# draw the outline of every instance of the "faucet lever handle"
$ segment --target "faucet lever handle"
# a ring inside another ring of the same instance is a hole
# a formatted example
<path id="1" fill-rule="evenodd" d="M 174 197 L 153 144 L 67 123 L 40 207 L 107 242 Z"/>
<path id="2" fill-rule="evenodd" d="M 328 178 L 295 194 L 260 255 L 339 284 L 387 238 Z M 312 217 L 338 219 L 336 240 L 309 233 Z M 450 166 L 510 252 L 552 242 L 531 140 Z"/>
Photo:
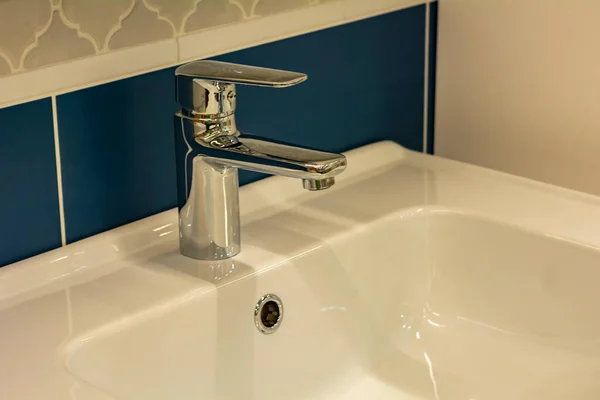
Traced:
<path id="1" fill-rule="evenodd" d="M 292 86 L 301 83 L 307 79 L 307 75 L 302 73 L 274 69 L 207 60 L 201 60 L 182 65 L 176 69 L 175 73 L 178 77 L 181 76 L 189 77 L 193 79 L 201 79 L 216 82 L 261 86 L 279 88 Z"/>

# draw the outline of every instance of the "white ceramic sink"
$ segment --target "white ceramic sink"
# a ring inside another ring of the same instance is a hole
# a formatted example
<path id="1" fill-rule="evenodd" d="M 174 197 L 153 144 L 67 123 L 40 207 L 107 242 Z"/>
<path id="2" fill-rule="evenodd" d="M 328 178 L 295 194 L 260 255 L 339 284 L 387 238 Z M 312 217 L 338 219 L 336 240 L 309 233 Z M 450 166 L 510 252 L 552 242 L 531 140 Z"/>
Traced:
<path id="1" fill-rule="evenodd" d="M 277 177 L 247 186 L 241 190 L 243 252 L 233 260 L 211 264 L 188 259 L 177 254 L 176 215 L 174 210 L 0 270 L 0 399 L 130 400 L 245 399 L 440 399 L 449 400 L 600 399 L 600 320 L 595 313 L 600 303 L 600 201 L 595 198 L 463 164 L 411 152 L 391 143 L 380 143 L 348 153 L 349 169 L 333 189 L 317 193 L 304 193 L 297 181 Z M 266 336 L 255 329 L 253 312 L 256 302 L 265 294 L 279 295 L 286 312 L 277 332 Z"/>

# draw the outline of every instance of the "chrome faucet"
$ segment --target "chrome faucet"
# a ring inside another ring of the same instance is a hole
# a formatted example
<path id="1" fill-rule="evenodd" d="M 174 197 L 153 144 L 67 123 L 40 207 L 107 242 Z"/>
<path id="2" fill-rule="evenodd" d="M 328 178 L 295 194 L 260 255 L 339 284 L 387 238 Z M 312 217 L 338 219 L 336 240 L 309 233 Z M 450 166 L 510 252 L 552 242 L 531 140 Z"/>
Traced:
<path id="1" fill-rule="evenodd" d="M 313 191 L 332 187 L 335 177 L 346 168 L 346 158 L 342 155 L 297 147 L 241 133 L 236 126 L 234 111 L 236 107 L 236 84 L 243 84 L 279 88 L 292 86 L 307 80 L 306 74 L 212 61 L 195 61 L 176 68 L 177 100 L 182 108 L 176 119 L 176 148 L 180 250 L 183 255 L 202 260 L 220 260 L 235 256 L 240 250 L 240 233 L 238 168 L 301 179 L 305 189 Z M 268 121 L 268 104 L 264 104 L 265 111 L 264 118 Z"/>

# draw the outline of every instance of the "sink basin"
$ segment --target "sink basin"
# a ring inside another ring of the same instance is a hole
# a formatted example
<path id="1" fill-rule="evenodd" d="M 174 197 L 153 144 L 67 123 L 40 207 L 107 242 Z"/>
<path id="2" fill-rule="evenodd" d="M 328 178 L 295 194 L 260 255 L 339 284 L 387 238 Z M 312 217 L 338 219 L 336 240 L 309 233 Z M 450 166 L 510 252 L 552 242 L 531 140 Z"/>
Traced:
<path id="1" fill-rule="evenodd" d="M 121 399 L 190 399 L 194 398 L 245 399 L 532 399 L 597 398 L 599 385 L 594 377 L 600 376 L 600 323 L 595 312 L 597 282 L 590 279 L 600 263 L 600 251 L 452 209 L 421 207 L 396 213 L 276 266 L 267 272 L 244 278 L 210 291 L 191 294 L 156 312 L 121 322 L 71 346 L 66 363 L 71 373 Z M 281 297 L 285 308 L 285 320 L 275 335 L 263 336 L 253 325 L 252 312 L 259 295 L 272 292 Z M 564 381 L 580 383 L 576 391 L 564 385 Z"/>
<path id="2" fill-rule="evenodd" d="M 178 254 L 175 209 L 0 271 L 0 324 L 11 328 L 0 332 L 0 353 L 25 361 L 17 366 L 0 363 L 0 398 L 101 400 L 274 399 L 422 399 L 443 400 L 599 399 L 600 391 L 600 322 L 597 317 L 600 250 L 600 201 L 594 197 L 431 156 L 414 153 L 386 141 L 348 153 L 349 169 L 332 190 L 305 194 L 297 181 L 273 177 L 241 189 L 243 251 L 232 260 L 208 263 L 186 258 Z M 279 296 L 285 309 L 280 325 L 272 334 L 261 333 L 255 325 L 254 305 L 267 293 Z M 23 337 L 21 328 L 34 320 L 39 329 Z M 35 373 L 37 388 L 18 384 Z M 43 358 L 46 367 L 29 370 Z M 38 343 L 35 349 L 27 349 L 26 343 Z"/>

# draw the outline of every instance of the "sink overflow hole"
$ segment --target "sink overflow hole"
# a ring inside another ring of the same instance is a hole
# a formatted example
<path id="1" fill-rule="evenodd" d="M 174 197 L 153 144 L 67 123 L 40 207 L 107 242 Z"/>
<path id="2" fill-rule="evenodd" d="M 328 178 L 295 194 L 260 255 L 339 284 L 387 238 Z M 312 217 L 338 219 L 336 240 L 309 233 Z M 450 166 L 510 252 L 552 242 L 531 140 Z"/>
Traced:
<path id="1" fill-rule="evenodd" d="M 277 295 L 269 294 L 262 297 L 261 298 L 256 305 L 254 310 L 255 324 L 259 331 L 264 334 L 272 334 L 279 326 L 283 317 L 283 308 L 281 300 Z"/>

